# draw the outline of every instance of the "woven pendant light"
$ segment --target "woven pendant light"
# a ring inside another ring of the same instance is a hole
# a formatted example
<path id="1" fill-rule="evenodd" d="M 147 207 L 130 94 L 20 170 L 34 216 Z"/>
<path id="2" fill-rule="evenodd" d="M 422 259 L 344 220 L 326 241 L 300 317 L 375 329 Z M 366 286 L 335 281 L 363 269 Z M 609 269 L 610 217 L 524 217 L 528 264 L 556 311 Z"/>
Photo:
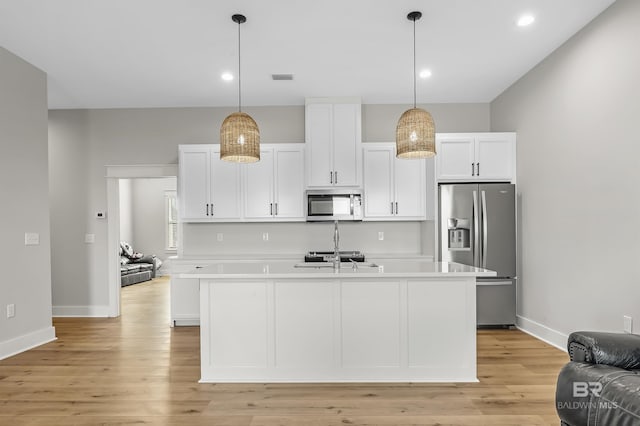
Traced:
<path id="1" fill-rule="evenodd" d="M 422 158 L 429 158 L 436 155 L 435 140 L 435 126 L 434 121 L 430 113 L 423 109 L 416 107 L 416 74 L 415 21 L 421 18 L 422 12 L 415 11 L 408 14 L 407 18 L 413 22 L 414 26 L 413 40 L 414 74 L 414 103 L 413 108 L 408 110 L 403 113 L 398 122 L 396 130 L 396 153 L 397 158 L 405 159 Z"/>
<path id="2" fill-rule="evenodd" d="M 240 67 L 240 24 L 246 22 L 246 18 L 244 15 L 234 14 L 231 19 L 238 24 L 238 112 L 235 112 L 228 116 L 223 122 L 220 129 L 220 158 L 226 161 L 244 163 L 250 163 L 260 161 L 260 136 L 258 127 L 255 121 L 247 114 L 241 111 L 241 90 Z"/>

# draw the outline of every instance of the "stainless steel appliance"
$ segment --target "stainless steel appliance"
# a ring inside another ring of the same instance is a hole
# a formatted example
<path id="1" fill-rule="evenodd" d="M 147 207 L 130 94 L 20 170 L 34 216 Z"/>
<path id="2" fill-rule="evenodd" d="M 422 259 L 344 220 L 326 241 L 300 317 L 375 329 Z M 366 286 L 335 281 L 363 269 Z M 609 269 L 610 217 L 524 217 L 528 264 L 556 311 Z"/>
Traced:
<path id="1" fill-rule="evenodd" d="M 515 185 L 502 183 L 463 184 L 439 184 L 439 260 L 471 265 L 497 271 L 497 278 L 478 278 L 477 283 L 477 322 L 479 326 L 515 325 L 516 290 Z"/>
<path id="2" fill-rule="evenodd" d="M 310 190 L 306 192 L 307 206 L 307 221 L 361 221 L 363 217 L 362 206 L 362 195 L 360 191 L 338 190 Z"/>

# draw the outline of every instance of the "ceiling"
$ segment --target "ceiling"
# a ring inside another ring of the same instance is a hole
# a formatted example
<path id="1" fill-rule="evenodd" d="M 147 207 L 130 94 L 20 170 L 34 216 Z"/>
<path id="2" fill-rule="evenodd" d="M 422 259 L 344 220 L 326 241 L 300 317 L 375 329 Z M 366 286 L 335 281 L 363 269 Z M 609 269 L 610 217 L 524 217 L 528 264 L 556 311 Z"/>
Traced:
<path id="1" fill-rule="evenodd" d="M 412 10 L 423 11 L 423 18 L 416 22 L 417 69 L 430 68 L 432 77 L 417 80 L 417 103 L 490 102 L 611 4 L 612 0 L 214 0 L 0 0 L 0 45 L 48 73 L 49 108 L 98 108 L 207 106 L 238 106 L 238 79 L 228 82 L 221 79 L 222 72 L 238 73 L 238 25 L 230 19 L 235 12 L 247 15 L 247 22 L 241 26 L 242 70 L 242 105 L 301 105 L 306 97 L 337 96 L 361 96 L 363 103 L 411 104 L 413 97 L 413 24 L 405 16 Z M 515 22 L 524 13 L 532 13 L 537 20 L 529 27 L 518 27 Z M 293 81 L 272 81 L 271 74 L 293 73 Z"/>

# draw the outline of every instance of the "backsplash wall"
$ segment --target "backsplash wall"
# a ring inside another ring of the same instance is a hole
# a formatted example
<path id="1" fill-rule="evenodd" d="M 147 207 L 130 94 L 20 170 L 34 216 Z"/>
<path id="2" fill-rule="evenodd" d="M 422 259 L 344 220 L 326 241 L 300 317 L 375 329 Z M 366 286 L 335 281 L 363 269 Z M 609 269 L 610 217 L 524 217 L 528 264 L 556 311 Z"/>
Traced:
<path id="1" fill-rule="evenodd" d="M 183 224 L 182 233 L 182 256 L 219 255 L 302 255 L 309 250 L 333 250 L 333 222 L 310 223 L 301 222 L 299 223 L 195 223 Z M 432 235 L 433 221 L 424 222 L 339 222 L 340 250 L 360 250 L 370 257 L 379 254 L 433 255 L 433 243 L 423 244 L 434 240 Z M 379 241 L 378 232 L 384 232 L 384 240 Z M 268 241 L 263 240 L 263 233 L 268 233 Z M 222 234 L 222 241 L 218 241 L 218 234 Z"/>

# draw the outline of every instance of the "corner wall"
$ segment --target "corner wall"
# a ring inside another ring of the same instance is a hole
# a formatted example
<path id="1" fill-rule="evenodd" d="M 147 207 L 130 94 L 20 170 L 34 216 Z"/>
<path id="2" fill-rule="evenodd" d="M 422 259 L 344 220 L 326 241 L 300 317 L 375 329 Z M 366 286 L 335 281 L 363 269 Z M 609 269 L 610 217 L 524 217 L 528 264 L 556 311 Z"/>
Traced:
<path id="1" fill-rule="evenodd" d="M 638 123 L 640 112 L 640 59 L 637 42 L 640 37 L 640 2 L 633 0 L 619 0 L 491 103 L 491 131 L 516 131 L 518 139 L 517 165 L 519 198 L 520 280 L 518 311 L 520 326 L 560 346 L 564 346 L 569 333 L 578 329 L 622 331 L 624 314 L 635 318 L 635 332 L 640 331 L 640 285 L 635 266 L 640 258 L 640 199 L 638 186 L 640 182 Z"/>
<path id="2" fill-rule="evenodd" d="M 4 49 L 0 47 L 0 139 L 2 143 L 2 154 L 0 158 L 0 218 L 0 232 L 3 238 L 0 247 L 0 258 L 2 262 L 2 283 L 0 287 L 0 359 L 4 358 L 55 339 L 55 331 L 52 325 L 50 238 L 49 211 L 46 74 Z M 25 233 L 39 234 L 39 244 L 25 246 Z M 15 306 L 15 317 L 7 318 L 7 307 L 10 303 Z"/>

